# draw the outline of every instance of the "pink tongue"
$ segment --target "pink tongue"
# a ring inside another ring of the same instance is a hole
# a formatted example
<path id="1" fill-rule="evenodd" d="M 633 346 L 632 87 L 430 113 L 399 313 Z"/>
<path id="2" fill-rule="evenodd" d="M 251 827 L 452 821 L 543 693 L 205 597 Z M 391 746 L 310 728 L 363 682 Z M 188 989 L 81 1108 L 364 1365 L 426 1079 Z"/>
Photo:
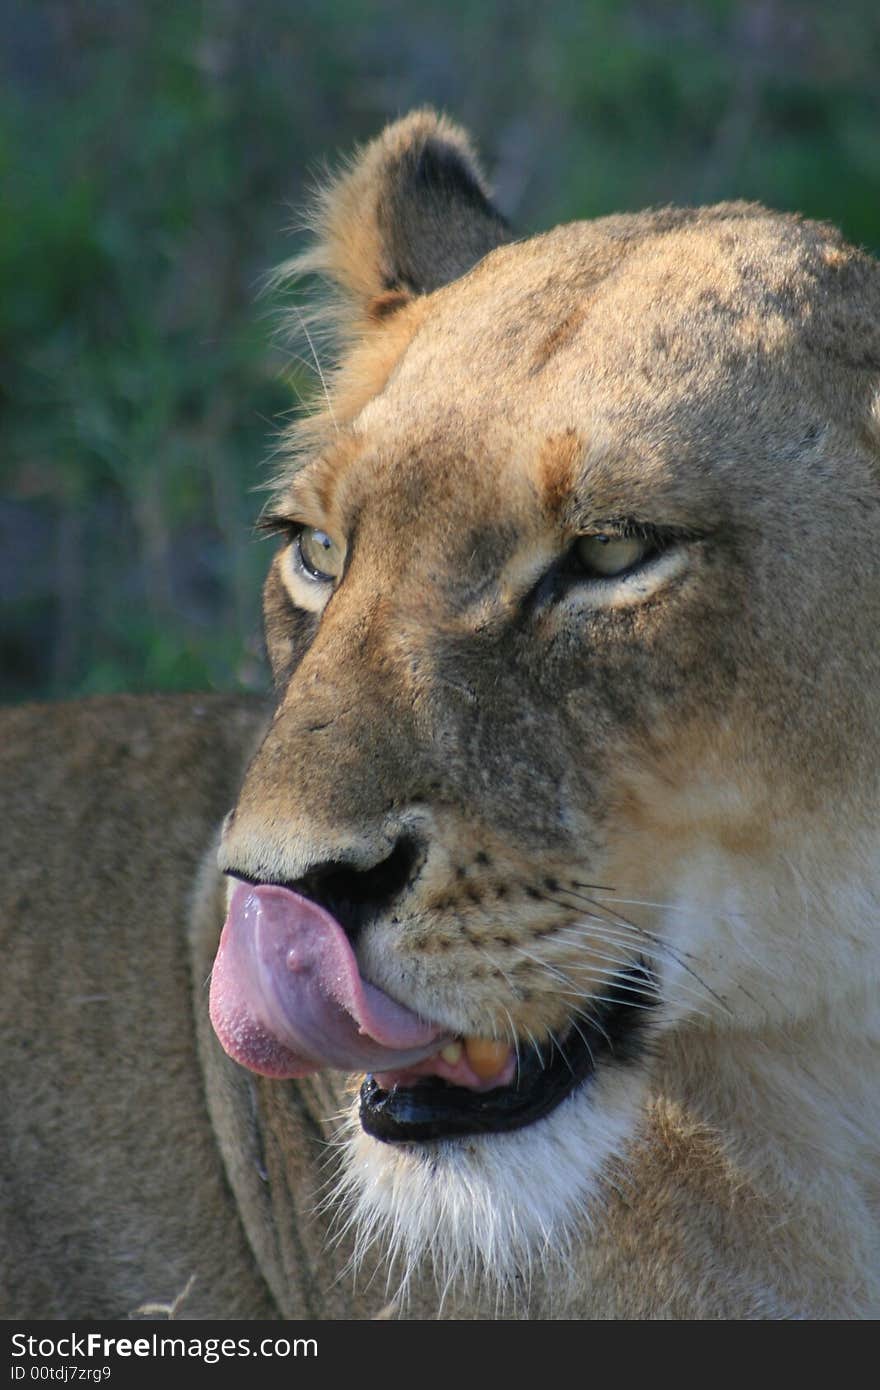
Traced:
<path id="1" fill-rule="evenodd" d="M 255 1072 L 275 1077 L 303 1076 L 327 1066 L 346 1071 L 385 1071 L 415 1064 L 437 1052 L 450 1036 L 419 1017 L 361 978 L 355 957 L 341 924 L 320 906 L 282 887 L 239 885 L 235 889 L 212 971 L 209 1014 L 222 1046 L 234 1059 Z"/>

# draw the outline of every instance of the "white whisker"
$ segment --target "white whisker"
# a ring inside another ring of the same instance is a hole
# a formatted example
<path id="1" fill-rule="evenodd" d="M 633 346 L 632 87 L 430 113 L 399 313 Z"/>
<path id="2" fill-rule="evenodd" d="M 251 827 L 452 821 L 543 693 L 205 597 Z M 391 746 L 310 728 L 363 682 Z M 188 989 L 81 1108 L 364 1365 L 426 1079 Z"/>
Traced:
<path id="1" fill-rule="evenodd" d="M 323 390 L 329 414 L 337 434 L 339 434 L 339 427 L 334 413 L 331 399 L 325 375 L 323 371 L 305 318 L 298 306 L 293 304 L 293 309 L 297 316 L 314 360 L 315 368 Z"/>

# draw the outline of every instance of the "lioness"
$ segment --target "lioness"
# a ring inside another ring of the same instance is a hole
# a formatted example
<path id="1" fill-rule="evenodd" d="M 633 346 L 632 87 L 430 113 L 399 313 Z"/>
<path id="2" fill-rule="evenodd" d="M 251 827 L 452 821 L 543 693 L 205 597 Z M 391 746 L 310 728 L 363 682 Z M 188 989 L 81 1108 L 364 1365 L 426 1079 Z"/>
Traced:
<path id="1" fill-rule="evenodd" d="M 516 242 L 492 205 L 466 135 L 426 110 L 388 127 L 321 196 L 315 248 L 291 269 L 321 273 L 338 295 L 322 312 L 338 334 L 340 356 L 311 418 L 298 424 L 263 523 L 281 538 L 265 584 L 265 630 L 277 693 L 271 711 L 235 697 L 118 699 L 8 713 L 4 729 L 4 1235 L 5 1316 L 315 1317 L 407 1315 L 639 1318 L 866 1317 L 880 1314 L 877 1020 L 880 730 L 880 268 L 829 228 L 743 204 L 608 217 Z"/>

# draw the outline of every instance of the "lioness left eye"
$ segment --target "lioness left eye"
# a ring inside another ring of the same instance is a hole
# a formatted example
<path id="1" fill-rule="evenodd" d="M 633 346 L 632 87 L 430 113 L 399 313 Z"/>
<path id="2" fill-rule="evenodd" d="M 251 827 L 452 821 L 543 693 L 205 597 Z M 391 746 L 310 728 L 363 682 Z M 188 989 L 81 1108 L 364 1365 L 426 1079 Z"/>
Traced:
<path id="1" fill-rule="evenodd" d="M 296 548 L 303 569 L 309 577 L 320 582 L 331 583 L 341 575 L 343 558 L 340 548 L 327 533 L 317 528 L 303 527 L 294 539 L 293 544 Z"/>
<path id="2" fill-rule="evenodd" d="M 649 540 L 633 536 L 615 536 L 611 534 L 599 533 L 580 537 L 576 544 L 575 551 L 578 561 L 588 575 L 593 577 L 604 578 L 620 575 L 642 563 L 655 549 Z"/>

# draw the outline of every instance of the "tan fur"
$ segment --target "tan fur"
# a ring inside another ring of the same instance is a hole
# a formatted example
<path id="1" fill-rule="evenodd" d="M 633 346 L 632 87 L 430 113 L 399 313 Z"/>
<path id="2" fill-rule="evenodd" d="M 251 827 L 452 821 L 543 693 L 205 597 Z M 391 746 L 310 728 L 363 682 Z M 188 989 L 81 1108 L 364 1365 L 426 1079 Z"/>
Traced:
<path id="1" fill-rule="evenodd" d="M 346 559 L 341 583 L 321 589 L 299 574 L 284 539 L 265 585 L 266 633 L 278 690 L 271 714 L 232 699 L 115 702 L 6 716 L 6 961 L 14 1008 L 5 1035 L 7 1113 L 21 1121 L 8 1137 L 7 1315 L 111 1315 L 173 1299 L 196 1276 L 178 1316 L 387 1316 L 384 1278 L 369 1280 L 388 1252 L 409 1315 L 635 1318 L 870 1317 L 880 1314 L 878 1015 L 880 624 L 878 420 L 880 269 L 829 228 L 743 204 L 602 219 L 510 245 L 463 133 L 423 111 L 388 129 L 322 196 L 316 249 L 298 264 L 335 280 L 341 357 L 313 416 L 290 433 L 290 460 L 268 510 L 277 523 L 326 529 Z M 207 1020 L 204 990 L 225 909 L 214 830 L 234 800 L 219 842 L 220 868 L 255 880 L 297 882 L 327 860 L 369 869 L 406 834 L 420 845 L 418 871 L 356 939 L 363 975 L 456 1035 L 564 1042 L 576 1007 L 597 1008 L 614 970 L 643 959 L 657 976 L 644 1049 L 598 1063 L 595 1077 L 549 1117 L 512 1135 L 413 1147 L 378 1144 L 362 1132 L 345 1078 L 279 1083 L 252 1076 L 223 1056 Z M 548 582 L 577 540 L 623 526 L 661 529 L 669 547 L 632 580 Z M 323 1158 L 346 1132 L 341 1186 L 318 1212 Z M 185 919 L 194 892 L 190 937 L 195 1022 L 186 1002 Z M 326 1231 L 355 1212 L 336 1250 Z M 363 1271 L 336 1278 L 353 1255 Z"/>

